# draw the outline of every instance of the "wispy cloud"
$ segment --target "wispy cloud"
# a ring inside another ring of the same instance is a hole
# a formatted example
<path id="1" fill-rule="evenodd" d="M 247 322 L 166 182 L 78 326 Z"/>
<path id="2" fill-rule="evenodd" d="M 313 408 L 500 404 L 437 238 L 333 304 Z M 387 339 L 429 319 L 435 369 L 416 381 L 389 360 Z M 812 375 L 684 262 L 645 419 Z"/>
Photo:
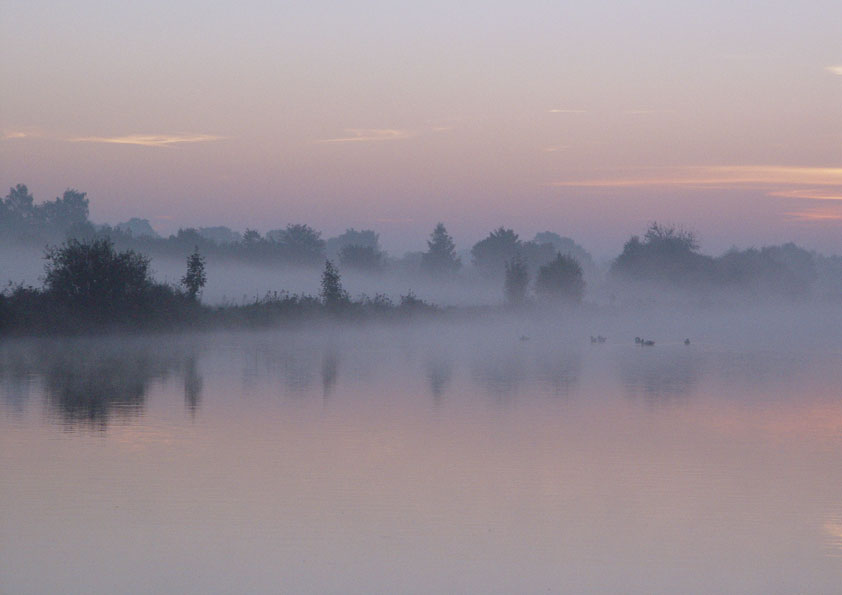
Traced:
<path id="1" fill-rule="evenodd" d="M 221 136 L 206 134 L 128 134 L 130 135 L 104 137 L 100 136 L 79 137 L 67 139 L 68 141 L 75 142 L 117 144 L 137 145 L 151 147 L 169 147 L 178 144 L 185 144 L 217 141 L 226 138 Z"/>
<path id="2" fill-rule="evenodd" d="M 628 109 L 623 111 L 624 114 L 631 115 L 647 115 L 659 113 L 662 110 L 648 109 Z"/>
<path id="3" fill-rule="evenodd" d="M 801 188 L 795 189 L 776 190 L 768 193 L 769 196 L 800 199 L 813 200 L 842 201 L 842 186 L 838 190 L 818 188 L 809 188 L 805 189 Z"/>
<path id="4" fill-rule="evenodd" d="M 398 140 L 410 138 L 416 135 L 414 131 L 403 129 L 381 129 L 359 128 L 350 128 L 345 130 L 346 135 L 340 137 L 316 140 L 317 143 L 348 143 L 371 142 L 376 142 Z"/>
<path id="5" fill-rule="evenodd" d="M 570 148 L 569 145 L 549 145 L 551 146 L 544 147 L 543 151 L 549 153 L 562 151 L 566 150 Z"/>
<path id="6" fill-rule="evenodd" d="M 842 213 L 823 209 L 805 209 L 807 210 L 792 211 L 784 213 L 785 218 L 791 221 L 809 223 L 817 222 L 838 221 L 842 220 Z"/>
<path id="7" fill-rule="evenodd" d="M 30 137 L 32 135 L 22 131 L 2 131 L 2 139 L 6 139 L 10 140 L 17 139 L 21 139 Z"/>
<path id="8" fill-rule="evenodd" d="M 575 109 L 570 109 L 554 108 L 548 110 L 548 113 L 561 114 L 559 113 L 566 114 L 580 114 L 587 113 L 587 110 Z"/>
<path id="9" fill-rule="evenodd" d="M 826 70 L 833 74 L 837 75 L 842 76 L 842 65 L 831 65 L 833 66 L 829 66 L 825 67 L 825 71 Z"/>
<path id="10" fill-rule="evenodd" d="M 797 167 L 785 166 L 696 166 L 692 167 L 660 168 L 644 168 L 636 170 L 630 175 L 609 178 L 559 181 L 551 185 L 560 186 L 608 188 L 675 186 L 711 186 L 732 187 L 742 185 L 752 185 L 765 187 L 776 186 L 801 186 L 838 187 L 842 189 L 842 168 Z M 798 190 L 804 195 L 791 197 L 815 198 L 807 195 L 812 190 Z M 826 200 L 834 193 L 826 193 Z M 775 192 L 786 191 L 776 187 Z"/>
<path id="11" fill-rule="evenodd" d="M 842 168 L 775 166 L 704 166 L 698 167 L 658 168 L 643 168 L 626 175 L 610 178 L 560 181 L 551 184 L 560 187 L 570 187 L 619 190 L 633 188 L 649 188 L 653 189 L 677 187 L 729 190 L 740 188 L 749 188 L 761 192 L 767 196 L 812 201 L 842 201 Z M 800 209 L 785 213 L 784 217 L 793 222 L 822 222 L 842 220 L 842 211 L 829 208 Z"/>

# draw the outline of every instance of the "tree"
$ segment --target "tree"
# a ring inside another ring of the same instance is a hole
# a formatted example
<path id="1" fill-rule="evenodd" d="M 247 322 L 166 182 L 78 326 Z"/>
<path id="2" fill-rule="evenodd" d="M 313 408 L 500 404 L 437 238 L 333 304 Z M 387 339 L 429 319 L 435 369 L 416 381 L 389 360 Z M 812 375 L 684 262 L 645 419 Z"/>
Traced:
<path id="1" fill-rule="evenodd" d="M 379 235 L 372 230 L 362 230 L 358 231 L 353 228 L 349 228 L 338 236 L 328 239 L 325 244 L 325 251 L 328 258 L 337 258 L 344 247 L 352 245 L 370 247 L 377 252 L 381 252 L 379 241 Z"/>
<path id="2" fill-rule="evenodd" d="M 45 289 L 47 294 L 59 304 L 95 319 L 105 320 L 130 314 L 146 307 L 150 292 L 154 287 L 149 268 L 149 259 L 133 251 L 117 252 L 109 238 L 99 238 L 90 241 L 68 240 L 60 246 L 48 249 L 45 258 Z"/>
<path id="3" fill-rule="evenodd" d="M 65 231 L 77 226 L 81 226 L 88 222 L 89 208 L 89 201 L 86 197 L 86 193 L 71 189 L 67 189 L 59 199 L 58 197 L 53 201 L 44 203 L 38 208 L 41 220 L 46 225 L 58 231 Z"/>
<path id="4" fill-rule="evenodd" d="M 490 233 L 488 237 L 476 243 L 471 249 L 472 259 L 475 266 L 489 274 L 498 274 L 503 271 L 506 262 L 512 258 L 520 251 L 521 245 L 518 235 L 513 230 L 500 227 Z"/>
<path id="5" fill-rule="evenodd" d="M 507 301 L 513 305 L 521 305 L 525 300 L 529 279 L 528 266 L 525 260 L 518 254 L 505 263 L 505 274 L 504 291 Z"/>
<path id="6" fill-rule="evenodd" d="M 452 238 L 448 233 L 443 223 L 438 223 L 431 234 L 430 238 L 427 242 L 428 250 L 421 255 L 421 264 L 422 270 L 434 275 L 449 275 L 455 273 L 461 266 L 461 262 L 455 251 L 455 245 Z"/>
<path id="7" fill-rule="evenodd" d="M 207 280 L 205 269 L 205 259 L 199 252 L 198 246 L 195 246 L 193 252 L 187 258 L 187 270 L 185 274 L 181 279 L 181 283 L 185 288 L 191 300 L 197 300 L 198 294 L 205 285 Z"/>
<path id="8" fill-rule="evenodd" d="M 581 266 L 574 258 L 558 253 L 553 261 L 539 269 L 536 281 L 536 293 L 545 298 L 566 301 L 572 303 L 579 303 L 583 296 L 585 285 Z"/>
<path id="9" fill-rule="evenodd" d="M 259 232 L 253 229 L 247 228 L 242 237 L 242 241 L 243 245 L 248 246 L 253 246 L 259 243 L 263 240 Z"/>
<path id="10" fill-rule="evenodd" d="M 672 225 L 666 225 L 652 222 L 644 235 L 644 242 L 648 245 L 660 248 L 667 251 L 678 252 L 694 252 L 698 250 L 698 242 L 695 234 L 688 230 Z"/>
<path id="11" fill-rule="evenodd" d="M 18 184 L 11 189 L 3 202 L 3 207 L 4 215 L 12 222 L 31 222 L 35 217 L 34 197 L 28 190 L 27 186 L 23 184 Z"/>
<path id="12" fill-rule="evenodd" d="M 343 289 L 339 272 L 330 260 L 326 260 L 321 282 L 321 298 L 324 305 L 329 309 L 335 310 L 340 308 L 346 304 L 349 300 L 347 292 Z"/>
<path id="13" fill-rule="evenodd" d="M 305 224 L 290 224 L 283 230 L 274 230 L 267 233 L 267 237 L 282 245 L 284 256 L 287 260 L 297 264 L 311 265 L 320 261 L 325 256 L 325 242 L 321 238 L 321 233 Z"/>
<path id="14" fill-rule="evenodd" d="M 652 222 L 643 237 L 633 236 L 624 246 L 622 253 L 616 258 L 611 267 L 611 273 L 616 276 L 635 281 L 665 281 L 699 285 L 709 283 L 714 274 L 714 263 L 713 259 L 698 252 L 698 241 L 693 233 L 678 227 Z"/>
<path id="15" fill-rule="evenodd" d="M 345 246 L 340 250 L 339 257 L 340 266 L 350 268 L 362 271 L 373 272 L 380 271 L 383 267 L 383 255 L 377 250 L 369 245 L 364 245 L 350 244 Z"/>
<path id="16" fill-rule="evenodd" d="M 549 244 L 553 247 L 553 254 L 551 258 L 558 252 L 571 256 L 579 262 L 585 272 L 594 271 L 596 267 L 591 254 L 580 245 L 570 238 L 561 236 L 555 232 L 545 231 L 536 234 L 533 240 L 538 245 Z M 542 265 L 547 263 L 541 263 Z"/>

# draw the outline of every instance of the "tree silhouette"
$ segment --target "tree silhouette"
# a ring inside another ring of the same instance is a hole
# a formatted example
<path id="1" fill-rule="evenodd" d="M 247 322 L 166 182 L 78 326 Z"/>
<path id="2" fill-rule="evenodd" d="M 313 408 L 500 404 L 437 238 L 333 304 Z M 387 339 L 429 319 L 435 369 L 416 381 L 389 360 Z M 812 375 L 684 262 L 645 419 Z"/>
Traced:
<path id="1" fill-rule="evenodd" d="M 27 186 L 23 184 L 17 184 L 15 187 L 11 188 L 3 203 L 4 218 L 8 218 L 10 223 L 30 222 L 35 216 L 34 196 L 28 190 Z"/>
<path id="2" fill-rule="evenodd" d="M 61 246 L 48 249 L 46 256 L 45 274 L 45 292 L 58 303 L 96 319 L 107 319 L 132 313 L 146 306 L 147 299 L 154 285 L 149 268 L 149 259 L 133 251 L 117 252 L 109 238 L 100 238 L 90 241 L 68 240 Z"/>
<path id="3" fill-rule="evenodd" d="M 513 305 L 521 305 L 525 300 L 529 279 L 528 266 L 524 259 L 518 254 L 505 263 L 505 274 L 504 291 L 507 301 Z"/>
<path id="4" fill-rule="evenodd" d="M 713 259 L 698 252 L 698 241 L 693 233 L 678 227 L 653 222 L 649 226 L 642 239 L 635 235 L 627 241 L 621 254 L 616 258 L 611 267 L 611 274 L 630 280 L 639 281 L 661 281 L 702 284 L 710 282 L 713 278 L 715 263 Z"/>
<path id="5" fill-rule="evenodd" d="M 332 259 L 338 257 L 342 249 L 352 245 L 370 247 L 376 252 L 381 252 L 379 241 L 379 235 L 372 230 L 362 230 L 358 231 L 353 228 L 349 228 L 338 236 L 328 239 L 325 244 L 325 250 L 328 258 Z"/>
<path id="6" fill-rule="evenodd" d="M 326 259 L 321 281 L 321 298 L 324 305 L 329 309 L 336 310 L 347 304 L 349 300 L 348 294 L 344 290 L 341 283 L 341 276 L 336 268 L 330 260 Z"/>
<path id="7" fill-rule="evenodd" d="M 583 278 L 583 273 L 580 265 L 574 258 L 558 253 L 553 261 L 539 269 L 536 281 L 536 293 L 545 298 L 559 300 L 559 299 L 574 303 L 580 302 L 583 296 L 585 284 Z"/>
<path id="8" fill-rule="evenodd" d="M 461 262 L 455 251 L 455 245 L 452 238 L 448 233 L 443 223 L 438 223 L 431 234 L 430 238 L 427 242 L 428 250 L 421 255 L 421 264 L 422 270 L 434 275 L 447 275 L 455 273 L 461 266 Z"/>
<path id="9" fill-rule="evenodd" d="M 275 230 L 267 233 L 268 238 L 281 244 L 283 248 L 283 253 L 286 260 L 298 264 L 315 264 L 325 257 L 325 242 L 321 238 L 321 233 L 306 224 L 290 224 L 283 230 Z"/>
<path id="10" fill-rule="evenodd" d="M 339 261 L 341 266 L 358 270 L 371 272 L 380 271 L 383 267 L 383 254 L 369 245 L 350 244 L 345 246 L 340 250 L 339 257 Z"/>
<path id="11" fill-rule="evenodd" d="M 207 280 L 205 269 L 205 259 L 199 252 L 198 246 L 195 246 L 193 252 L 187 258 L 187 271 L 180 281 L 186 289 L 190 299 L 196 301 L 198 294 L 205 285 Z"/>
<path id="12" fill-rule="evenodd" d="M 488 237 L 476 243 L 471 250 L 473 262 L 476 267 L 489 274 L 498 274 L 503 271 L 506 262 L 515 256 L 520 251 L 521 245 L 518 235 L 511 229 L 507 229 L 502 227 L 491 232 Z"/>

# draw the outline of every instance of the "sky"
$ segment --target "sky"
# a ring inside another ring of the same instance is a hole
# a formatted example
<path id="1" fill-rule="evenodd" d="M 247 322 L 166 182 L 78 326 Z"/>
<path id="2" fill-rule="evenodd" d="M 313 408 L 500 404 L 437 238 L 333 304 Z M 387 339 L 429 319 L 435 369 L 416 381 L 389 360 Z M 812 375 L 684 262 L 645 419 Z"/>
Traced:
<path id="1" fill-rule="evenodd" d="M 113 224 L 138 215 L 166 234 L 185 226 L 225 225 L 267 231 L 303 221 L 332 236 L 350 227 L 375 229 L 389 251 L 420 250 L 436 222 L 444 221 L 460 249 L 468 247 L 502 224 L 527 237 L 548 229 L 571 237 L 604 258 L 619 252 L 625 240 L 655 219 L 694 229 L 706 251 L 792 241 L 829 253 L 842 253 L 842 2 L 644 0 L 639 2 L 467 1 L 162 2 L 2 0 L 0 14 L 0 186 L 26 183 L 38 201 L 53 199 L 70 186 L 89 193 L 93 221 Z"/>

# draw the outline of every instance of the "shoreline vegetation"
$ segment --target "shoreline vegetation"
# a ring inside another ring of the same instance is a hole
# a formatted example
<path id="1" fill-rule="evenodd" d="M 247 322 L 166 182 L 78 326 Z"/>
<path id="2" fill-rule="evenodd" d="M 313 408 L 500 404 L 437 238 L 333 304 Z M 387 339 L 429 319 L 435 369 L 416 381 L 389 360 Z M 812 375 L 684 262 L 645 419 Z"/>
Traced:
<path id="1" fill-rule="evenodd" d="M 820 255 L 792 244 L 729 251 L 718 257 L 701 254 L 695 234 L 680 227 L 652 222 L 642 236 L 632 236 L 612 263 L 600 268 L 578 243 L 549 231 L 525 241 L 505 226 L 494 230 L 470 249 L 470 263 L 465 265 L 443 223 L 434 226 L 425 251 L 394 259 L 381 249 L 375 231 L 349 229 L 338 237 L 322 240 L 320 232 L 299 223 L 261 235 L 252 229 L 240 234 L 223 227 L 180 230 L 168 238 L 159 237 L 145 220 L 135 219 L 115 227 L 93 225 L 89 219 L 87 194 L 70 189 L 53 201 L 37 204 L 25 185 L 18 184 L 0 202 L 0 244 L 14 250 L 16 246 L 47 245 L 42 287 L 11 283 L 0 292 L 0 335 L 79 334 L 93 332 L 258 328 L 321 321 L 396 321 L 435 317 L 466 318 L 521 313 L 558 315 L 562 311 L 582 313 L 609 306 L 638 308 L 655 302 L 697 306 L 779 300 L 788 303 L 816 301 L 842 305 L 842 257 Z M 208 278 L 206 260 L 210 256 L 214 263 L 227 261 L 295 268 L 322 275 L 319 295 L 274 291 L 238 303 L 204 304 L 200 298 Z M 470 285 L 475 279 L 499 289 L 500 301 L 495 305 L 438 305 L 408 292 L 395 299 L 384 293 L 352 297 L 343 287 L 340 270 L 364 274 L 372 283 L 398 272 L 416 287 L 433 287 L 457 281 Z M 152 256 L 186 259 L 185 273 L 178 284 L 155 281 L 150 265 Z"/>

